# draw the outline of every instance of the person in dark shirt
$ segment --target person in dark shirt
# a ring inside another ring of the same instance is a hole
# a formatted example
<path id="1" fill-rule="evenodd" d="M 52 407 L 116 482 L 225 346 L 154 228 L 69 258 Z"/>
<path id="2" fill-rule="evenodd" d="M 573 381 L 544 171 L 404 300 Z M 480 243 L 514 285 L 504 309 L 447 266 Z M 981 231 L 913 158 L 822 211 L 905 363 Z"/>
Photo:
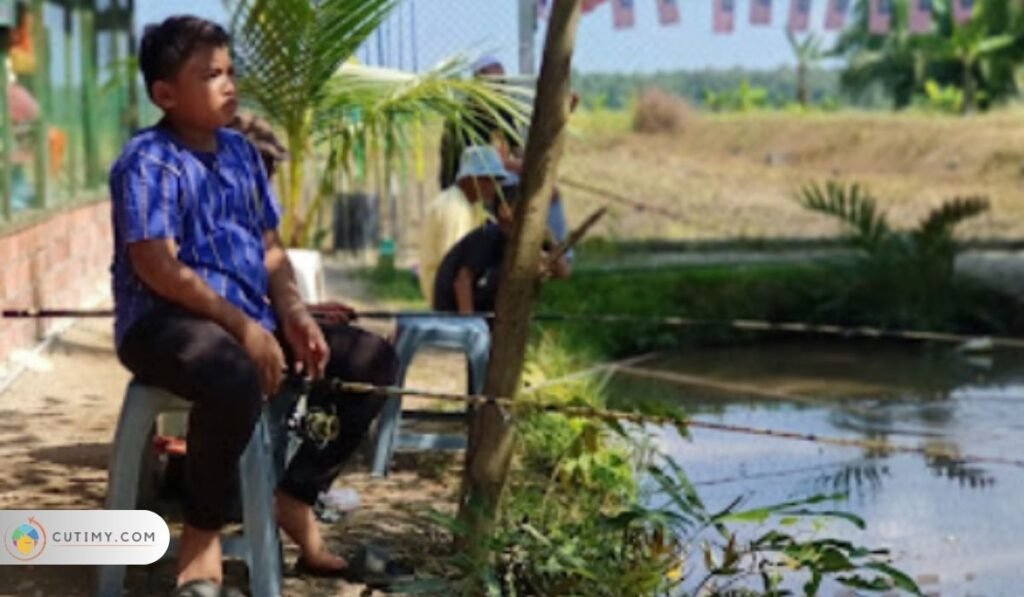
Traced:
<path id="1" fill-rule="evenodd" d="M 506 243 L 512 231 L 513 221 L 511 205 L 505 201 L 500 201 L 496 210 L 496 222 L 489 222 L 476 229 L 461 240 L 446 254 L 436 274 L 432 309 L 443 312 L 457 312 L 461 314 L 486 313 L 494 310 Z M 563 256 L 551 264 L 544 256 L 542 273 L 545 277 L 566 278 L 570 269 Z"/>

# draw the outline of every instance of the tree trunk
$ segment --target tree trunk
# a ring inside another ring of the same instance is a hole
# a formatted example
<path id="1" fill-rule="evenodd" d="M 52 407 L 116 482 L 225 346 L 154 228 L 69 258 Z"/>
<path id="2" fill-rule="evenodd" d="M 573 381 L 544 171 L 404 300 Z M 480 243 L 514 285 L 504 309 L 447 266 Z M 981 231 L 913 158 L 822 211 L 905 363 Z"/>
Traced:
<path id="1" fill-rule="evenodd" d="M 976 98 L 975 82 L 973 74 L 973 63 L 966 59 L 963 63 L 963 99 L 962 114 L 966 115 L 973 111 L 975 107 L 975 96 Z"/>
<path id="2" fill-rule="evenodd" d="M 809 95 L 808 88 L 808 66 L 806 61 L 801 60 L 798 64 L 797 71 L 797 101 L 801 106 L 806 107 L 808 104 Z"/>
<path id="3" fill-rule="evenodd" d="M 484 392 L 491 396 L 514 396 L 518 389 L 524 362 L 533 302 L 538 288 L 542 241 L 545 235 L 547 215 L 559 161 L 563 153 L 569 110 L 571 62 L 580 10 L 580 0 L 561 0 L 553 3 L 525 157 L 521 187 L 521 198 L 515 207 L 515 227 L 508 244 L 497 298 L 491 357 Z M 515 441 L 511 421 L 498 405 L 489 404 L 477 409 L 470 428 L 459 515 L 468 532 L 463 546 L 474 559 L 481 560 L 486 556 L 484 545 L 492 530 L 507 477 Z"/>

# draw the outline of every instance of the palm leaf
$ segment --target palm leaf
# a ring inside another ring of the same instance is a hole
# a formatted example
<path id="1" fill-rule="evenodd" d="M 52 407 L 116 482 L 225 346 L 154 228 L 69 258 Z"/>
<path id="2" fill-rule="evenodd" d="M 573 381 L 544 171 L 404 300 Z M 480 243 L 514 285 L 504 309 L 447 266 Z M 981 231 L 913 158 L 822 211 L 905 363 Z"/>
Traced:
<path id="1" fill-rule="evenodd" d="M 294 226 L 299 214 L 303 184 L 303 164 L 309 143 L 310 125 L 327 84 L 340 65 L 355 53 L 396 4 L 396 0 L 224 0 L 230 14 L 230 27 L 234 42 L 235 57 L 240 73 L 240 90 L 244 96 L 254 102 L 269 120 L 283 128 L 292 159 L 289 164 L 286 194 L 281 198 L 284 210 L 282 228 L 287 242 L 295 242 Z"/>
<path id="2" fill-rule="evenodd" d="M 981 197 L 959 197 L 947 201 L 930 212 L 919 226 L 915 232 L 915 236 L 926 244 L 932 244 L 932 241 L 950 238 L 955 227 L 964 221 L 982 214 L 990 208 L 990 204 L 987 198 Z"/>
<path id="3" fill-rule="evenodd" d="M 351 57 L 394 7 L 396 0 L 228 0 L 235 51 L 240 70 L 243 92 L 252 97 L 269 116 L 287 127 L 287 121 L 299 120 L 320 98 L 326 85 L 341 64 Z"/>
<path id="4" fill-rule="evenodd" d="M 870 253 L 876 251 L 891 232 L 885 216 L 879 209 L 875 200 L 866 189 L 855 183 L 846 187 L 834 181 L 828 181 L 823 188 L 819 183 L 809 183 L 798 191 L 797 200 L 806 209 L 839 219 L 846 227 L 853 243 Z"/>
<path id="5" fill-rule="evenodd" d="M 325 87 L 312 123 L 314 137 L 324 140 L 341 140 L 340 152 L 344 155 L 353 155 L 351 144 L 371 138 L 375 158 L 386 166 L 385 180 L 390 179 L 390 170 L 410 148 L 415 129 L 426 116 L 437 116 L 447 121 L 456 131 L 474 143 L 490 143 L 475 132 L 483 121 L 500 123 L 510 138 L 520 141 L 523 127 L 528 123 L 532 89 L 519 85 L 465 77 L 472 62 L 465 56 L 447 59 L 425 73 L 417 74 L 391 69 L 348 64 L 342 65 Z M 304 221 L 308 221 L 328 197 L 321 194 L 307 207 Z M 511 123 L 499 115 L 511 115 Z M 348 169 L 343 159 L 339 164 Z"/>

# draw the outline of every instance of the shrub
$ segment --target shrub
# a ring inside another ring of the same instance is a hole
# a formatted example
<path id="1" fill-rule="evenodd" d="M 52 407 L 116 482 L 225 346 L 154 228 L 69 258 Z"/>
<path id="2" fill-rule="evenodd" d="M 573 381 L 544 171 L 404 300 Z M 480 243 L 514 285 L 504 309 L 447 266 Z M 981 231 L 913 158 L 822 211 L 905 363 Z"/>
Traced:
<path id="1" fill-rule="evenodd" d="M 745 509 L 740 498 L 722 511 L 709 511 L 677 462 L 659 453 L 656 445 L 642 429 L 551 414 L 521 412 L 517 424 L 520 441 L 498 524 L 486 546 L 489 557 L 484 563 L 457 555 L 446 562 L 446 577 L 426 579 L 403 590 L 420 594 L 519 596 L 582 595 L 601 597 L 645 597 L 649 595 L 783 595 L 782 583 L 802 583 L 805 595 L 817 595 L 824 579 L 852 588 L 921 594 L 912 580 L 891 565 L 888 553 L 826 536 L 826 522 L 850 523 L 864 529 L 863 520 L 830 506 L 840 495 L 820 495 L 779 504 Z M 579 367 L 578 358 L 554 334 L 544 333 L 531 349 L 527 380 L 534 387 Z M 604 386 L 591 379 L 575 379 L 530 398 L 545 403 L 604 406 L 607 396 Z M 433 511 L 430 518 L 444 531 L 458 537 L 465 531 L 455 519 Z M 663 413 L 681 418 L 679 410 L 665 405 Z"/>
<path id="2" fill-rule="evenodd" d="M 657 88 L 646 89 L 639 97 L 634 110 L 633 127 L 635 132 L 647 134 L 675 134 L 683 131 L 692 114 L 689 106 L 683 99 L 669 94 Z"/>
<path id="3" fill-rule="evenodd" d="M 983 323 L 970 315 L 984 299 L 976 287 L 956 275 L 954 264 L 959 248 L 954 235 L 955 228 L 963 222 L 986 212 L 990 208 L 987 199 L 980 197 L 959 197 L 951 199 L 932 210 L 915 229 L 904 231 L 894 229 L 870 192 L 856 184 L 845 186 L 832 181 L 824 185 L 810 184 L 800 190 L 797 199 L 804 208 L 838 219 L 845 226 L 848 245 L 856 251 L 856 260 L 837 277 L 818 313 L 829 319 L 847 319 L 851 313 L 859 313 L 862 318 L 858 323 L 919 329 L 955 329 L 968 322 L 974 329 Z"/>

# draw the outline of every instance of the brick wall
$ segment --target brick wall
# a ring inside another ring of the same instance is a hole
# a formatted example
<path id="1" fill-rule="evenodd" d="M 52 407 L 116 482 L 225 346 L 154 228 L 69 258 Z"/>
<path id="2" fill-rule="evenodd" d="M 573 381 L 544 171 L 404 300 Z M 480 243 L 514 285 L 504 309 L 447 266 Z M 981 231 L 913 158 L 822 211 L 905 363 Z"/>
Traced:
<path id="1" fill-rule="evenodd" d="M 109 201 L 99 201 L 55 213 L 46 218 L 0 235 L 0 304 L 5 308 L 80 308 L 102 296 L 109 288 L 109 268 L 112 246 Z M 0 360 L 4 359 L 14 350 L 31 348 L 60 322 L 55 320 L 0 320 Z"/>

